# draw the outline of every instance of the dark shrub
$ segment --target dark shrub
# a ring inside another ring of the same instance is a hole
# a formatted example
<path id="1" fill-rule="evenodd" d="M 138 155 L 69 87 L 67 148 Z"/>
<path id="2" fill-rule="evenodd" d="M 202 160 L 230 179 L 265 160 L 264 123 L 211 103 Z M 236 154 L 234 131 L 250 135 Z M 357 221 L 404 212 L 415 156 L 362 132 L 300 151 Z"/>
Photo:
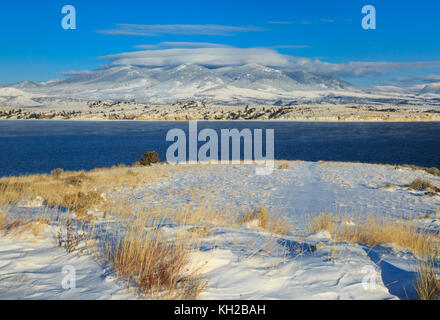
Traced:
<path id="1" fill-rule="evenodd" d="M 430 181 L 418 179 L 416 179 L 409 184 L 405 185 L 405 187 L 407 187 L 411 189 L 419 191 L 423 191 L 440 192 L 440 188 L 437 187 L 433 185 Z"/>
<path id="2" fill-rule="evenodd" d="M 430 168 L 426 168 L 425 170 L 426 172 L 435 176 L 439 176 L 440 174 L 440 170 L 438 168 L 434 167 Z"/>
<path id="3" fill-rule="evenodd" d="M 64 172 L 64 170 L 60 168 L 56 168 L 58 169 L 55 169 L 51 171 L 51 175 L 57 178 L 58 177 Z"/>
<path id="4" fill-rule="evenodd" d="M 150 166 L 150 165 L 158 163 L 160 161 L 159 158 L 158 153 L 154 151 L 147 151 L 142 157 L 139 163 L 143 166 Z"/>
<path id="5" fill-rule="evenodd" d="M 64 180 L 66 184 L 74 186 L 81 186 L 86 179 L 87 181 L 88 177 L 83 173 L 80 174 L 75 176 L 72 176 L 65 179 Z"/>

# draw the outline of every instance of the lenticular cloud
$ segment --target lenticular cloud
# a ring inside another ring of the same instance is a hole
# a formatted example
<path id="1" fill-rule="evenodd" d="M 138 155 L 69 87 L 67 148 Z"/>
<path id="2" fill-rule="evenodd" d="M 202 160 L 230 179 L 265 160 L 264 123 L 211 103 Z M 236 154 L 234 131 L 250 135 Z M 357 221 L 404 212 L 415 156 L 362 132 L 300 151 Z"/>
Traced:
<path id="1" fill-rule="evenodd" d="M 376 75 L 399 70 L 405 70 L 431 68 L 440 66 L 440 61 L 408 62 L 364 62 L 352 61 L 344 63 L 330 63 L 310 58 L 285 55 L 268 48 L 247 48 L 225 47 L 205 47 L 201 48 L 181 48 L 150 50 L 123 53 L 101 57 L 102 59 L 111 60 L 111 65 L 133 65 L 151 67 L 178 66 L 185 64 L 193 64 L 210 67 L 238 66 L 252 64 L 256 64 L 289 71 L 295 71 L 300 70 L 315 73 L 335 76 L 354 77 L 369 75 Z"/>
<path id="2" fill-rule="evenodd" d="M 224 66 L 231 66 L 251 64 L 258 64 L 281 68 L 286 68 L 290 66 L 289 57 L 270 49 L 258 48 L 181 48 L 177 49 L 139 51 L 106 56 L 102 59 L 112 60 L 112 65 L 139 65 L 152 67 L 167 66 L 175 66 L 185 64 L 194 64 L 217 67 Z"/>

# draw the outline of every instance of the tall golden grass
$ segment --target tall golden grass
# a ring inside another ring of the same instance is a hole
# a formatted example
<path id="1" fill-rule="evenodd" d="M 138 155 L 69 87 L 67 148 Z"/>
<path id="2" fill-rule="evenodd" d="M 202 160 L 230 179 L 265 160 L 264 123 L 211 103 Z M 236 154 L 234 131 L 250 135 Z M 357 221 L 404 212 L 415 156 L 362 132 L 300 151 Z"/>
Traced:
<path id="1" fill-rule="evenodd" d="M 429 300 L 440 299 L 440 280 L 437 276 L 436 271 L 436 267 L 438 259 L 435 257 L 430 256 L 425 259 L 418 262 L 417 270 L 416 289 L 418 296 L 419 300 Z"/>
<path id="2" fill-rule="evenodd" d="M 285 218 L 280 215 L 269 215 L 267 209 L 264 205 L 260 205 L 252 210 L 246 212 L 238 217 L 238 224 L 251 224 L 256 222 L 256 226 L 269 232 L 274 234 L 285 235 L 289 234 L 292 227 L 290 223 Z"/>
<path id="3" fill-rule="evenodd" d="M 432 234 L 419 229 L 413 221 L 407 221 L 403 219 L 396 220 L 371 216 L 364 220 L 358 218 L 354 226 L 338 224 L 336 217 L 331 214 L 321 214 L 309 220 L 309 232 L 315 232 L 319 230 L 326 230 L 331 234 L 335 241 L 344 241 L 354 243 L 362 243 L 369 246 L 374 246 L 388 243 L 392 243 L 409 250 L 417 254 L 429 255 L 438 254 L 438 248 L 435 247 L 438 240 L 438 235 Z"/>
<path id="4" fill-rule="evenodd" d="M 136 228 L 132 228 L 125 234 L 116 238 L 107 238 L 101 246 L 101 254 L 106 262 L 110 263 L 119 278 L 134 284 L 138 293 L 142 296 L 149 295 L 147 296 L 170 299 L 195 299 L 206 285 L 206 281 L 204 281 L 198 276 L 196 271 L 189 271 L 188 266 L 190 262 L 190 252 L 195 249 L 195 244 L 186 239 L 186 241 L 177 238 L 171 239 L 165 239 L 157 232 L 153 231 L 149 233 L 141 232 Z"/>
<path id="5" fill-rule="evenodd" d="M 358 219 L 357 223 L 353 226 L 343 225 L 339 224 L 335 216 L 331 214 L 321 214 L 309 220 L 309 231 L 314 232 L 322 230 L 327 230 L 332 236 L 335 243 L 340 242 L 361 243 L 370 246 L 375 246 L 388 243 L 392 243 L 401 247 L 409 250 L 415 254 L 418 260 L 417 271 L 417 276 L 415 286 L 419 299 L 424 300 L 438 299 L 440 296 L 440 281 L 437 276 L 436 271 L 436 266 L 439 260 L 439 234 L 430 233 L 419 229 L 413 221 L 406 221 L 402 219 L 394 220 L 383 218 L 377 218 L 370 216 L 365 220 Z"/>
<path id="6" fill-rule="evenodd" d="M 105 193 L 122 188 L 135 188 L 143 184 L 150 183 L 156 178 L 165 175 L 166 171 L 161 168 L 155 168 L 155 170 L 136 170 L 128 168 L 117 168 L 111 169 L 95 169 L 89 172 L 81 171 L 73 172 L 61 170 L 51 174 L 33 175 L 17 177 L 8 177 L 0 178 L 0 204 L 5 204 L 14 205 L 23 200 L 33 200 L 38 196 L 43 197 L 47 206 L 63 206 L 69 200 L 65 197 L 69 195 L 78 197 L 88 195 L 93 192 Z"/>

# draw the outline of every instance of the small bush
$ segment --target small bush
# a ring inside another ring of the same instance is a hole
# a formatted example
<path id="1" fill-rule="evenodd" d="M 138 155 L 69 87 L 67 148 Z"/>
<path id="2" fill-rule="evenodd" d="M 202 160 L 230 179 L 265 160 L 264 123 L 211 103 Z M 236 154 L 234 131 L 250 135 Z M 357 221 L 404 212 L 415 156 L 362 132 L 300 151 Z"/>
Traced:
<path id="1" fill-rule="evenodd" d="M 433 185 L 430 181 L 418 179 L 414 179 L 410 184 L 405 185 L 405 187 L 415 190 L 420 191 L 429 191 L 440 192 L 440 188 L 437 187 Z"/>
<path id="2" fill-rule="evenodd" d="M 91 192 L 87 193 L 80 192 L 73 194 L 66 194 L 61 205 L 65 207 L 76 212 L 77 216 L 82 216 L 86 215 L 87 211 L 92 208 L 98 205 L 103 204 L 104 200 L 101 195 L 97 192 Z"/>
<path id="3" fill-rule="evenodd" d="M 265 228 L 267 224 L 267 209 L 263 206 L 260 207 L 255 209 L 251 211 L 247 212 L 240 217 L 239 218 L 239 223 L 242 224 L 248 223 L 254 221 L 258 221 L 258 227 Z"/>
<path id="4" fill-rule="evenodd" d="M 80 174 L 75 176 L 73 176 L 69 177 L 64 180 L 66 184 L 74 186 L 80 186 L 89 178 L 83 173 Z"/>
<path id="5" fill-rule="evenodd" d="M 288 170 L 290 169 L 290 165 L 288 163 L 284 163 L 280 165 L 278 169 L 283 170 Z"/>
<path id="6" fill-rule="evenodd" d="M 143 166 L 150 166 L 159 162 L 160 160 L 157 152 L 153 151 L 149 151 L 144 154 L 139 162 L 140 165 Z"/>
<path id="7" fill-rule="evenodd" d="M 423 169 L 426 171 L 426 172 L 435 176 L 439 176 L 440 174 L 440 170 L 438 168 L 434 167 L 430 168 Z"/>
<path id="8" fill-rule="evenodd" d="M 64 170 L 60 168 L 59 168 L 52 170 L 50 174 L 54 177 L 57 178 L 64 172 Z"/>

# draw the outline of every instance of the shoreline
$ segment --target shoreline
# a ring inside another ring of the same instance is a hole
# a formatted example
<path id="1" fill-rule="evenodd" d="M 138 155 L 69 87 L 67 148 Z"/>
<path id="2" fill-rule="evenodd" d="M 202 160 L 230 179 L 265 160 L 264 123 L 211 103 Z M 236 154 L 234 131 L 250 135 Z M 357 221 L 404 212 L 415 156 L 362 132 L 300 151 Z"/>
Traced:
<path id="1" fill-rule="evenodd" d="M 187 101 L 170 105 L 155 105 L 133 104 L 120 102 L 116 103 L 101 102 L 76 105 L 58 105 L 26 108 L 10 107 L 0 107 L 0 120 L 73 120 L 96 121 L 237 121 L 291 121 L 314 122 L 440 122 L 440 107 L 427 105 L 407 105 L 403 106 L 389 105 L 326 105 L 328 104 L 282 106 L 268 105 L 239 106 L 211 105 L 196 101 Z"/>
<path id="2" fill-rule="evenodd" d="M 428 173 L 435 177 L 440 175 L 430 173 L 429 170 L 435 168 L 440 169 L 436 167 L 426 167 L 408 163 L 401 164 L 397 163 L 378 163 L 372 162 L 350 161 L 322 160 L 313 161 L 297 159 L 274 159 L 274 170 L 278 170 L 280 165 L 287 164 L 292 165 L 296 163 L 300 163 L 320 165 L 324 164 L 331 165 L 329 164 L 340 165 L 359 165 L 381 167 L 393 167 L 395 170 L 405 168 L 417 171 L 423 171 Z M 110 172 L 114 170 L 149 168 L 159 168 L 165 166 L 170 166 L 174 168 L 178 168 L 189 169 L 202 166 L 203 167 L 211 167 L 216 166 L 220 167 L 233 166 L 248 166 L 257 165 L 254 163 L 250 164 L 246 164 L 242 162 L 238 164 L 233 164 L 229 163 L 225 164 L 220 163 L 212 163 L 200 161 L 196 163 L 189 163 L 189 162 L 178 164 L 171 164 L 164 161 L 149 167 L 120 164 L 116 164 L 106 167 L 96 167 L 89 170 L 87 169 L 70 170 L 61 168 L 64 172 L 77 173 L 87 172 L 90 173 L 97 171 L 106 171 Z M 2 179 L 50 175 L 50 172 L 40 172 L 38 173 L 26 173 L 18 175 L 8 175 L 0 176 L 0 180 Z"/>
<path id="3" fill-rule="evenodd" d="M 281 119 L 263 120 L 259 119 L 233 120 L 228 119 L 218 120 L 193 119 L 185 120 L 157 120 L 153 119 L 149 120 L 142 120 L 136 119 L 132 120 L 124 119 L 115 120 L 101 119 L 78 118 L 74 119 L 0 119 L 0 122 L 17 121 L 33 122 L 31 121 L 40 122 L 88 122 L 122 122 L 126 123 L 131 122 L 137 123 L 148 122 L 177 122 L 182 123 L 191 121 L 206 122 L 276 122 L 308 122 L 331 123 L 439 123 L 440 119 L 414 119 L 394 120 L 396 119 L 389 120 L 385 119 L 367 120 L 332 120 L 298 119 Z"/>

